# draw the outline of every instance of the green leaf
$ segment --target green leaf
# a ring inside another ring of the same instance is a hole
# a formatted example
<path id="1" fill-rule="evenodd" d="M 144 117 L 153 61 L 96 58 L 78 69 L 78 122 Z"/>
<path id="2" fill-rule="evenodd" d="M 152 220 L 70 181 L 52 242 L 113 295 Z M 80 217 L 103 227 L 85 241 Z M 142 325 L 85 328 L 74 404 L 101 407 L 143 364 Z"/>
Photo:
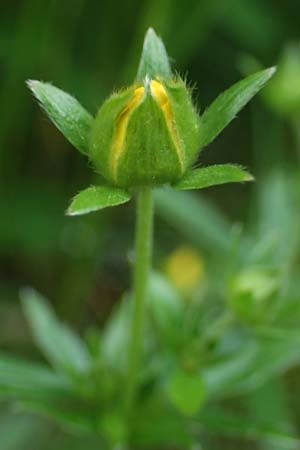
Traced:
<path id="1" fill-rule="evenodd" d="M 62 398 L 55 401 L 33 400 L 27 400 L 19 402 L 20 407 L 27 412 L 34 412 L 54 420 L 65 427 L 76 433 L 97 433 L 99 426 L 99 405 L 92 405 L 87 402 L 83 402 L 78 396 L 78 399 L 75 395 L 65 400 Z"/>
<path id="2" fill-rule="evenodd" d="M 216 185 L 218 185 L 233 182 L 241 182 L 250 181 L 254 179 L 251 174 L 244 170 L 240 167 L 236 165 L 227 164 L 223 165 L 215 165 L 203 168 L 199 168 L 191 171 L 186 174 L 174 187 L 182 190 L 195 189 L 201 189 Z"/>
<path id="3" fill-rule="evenodd" d="M 201 135 L 200 146 L 201 148 L 211 143 L 222 130 L 234 119 L 236 115 L 266 83 L 271 78 L 275 72 L 276 68 L 270 68 L 251 75 L 235 84 L 218 97 L 209 107 L 200 118 Z"/>
<path id="4" fill-rule="evenodd" d="M 222 398 L 251 391 L 257 389 L 271 379 L 282 374 L 282 373 L 298 364 L 300 360 L 299 347 L 299 339 L 288 336 L 284 339 L 273 339 L 265 338 L 258 341 L 250 340 L 248 343 L 244 342 L 242 347 L 237 351 L 203 369 L 202 373 L 208 392 L 208 397 L 216 399 Z"/>
<path id="5" fill-rule="evenodd" d="M 244 402 L 251 416 L 251 418 L 257 421 L 265 421 L 267 417 L 269 421 L 278 427 L 278 429 L 282 428 L 283 423 L 285 431 L 291 432 L 295 429 L 293 421 L 293 415 L 289 404 L 288 391 L 284 381 L 279 378 L 271 380 L 260 388 L 256 390 L 256 389 L 249 395 L 245 398 Z M 273 447 L 263 447 L 264 450 L 274 450 L 277 448 L 272 446 Z"/>
<path id="6" fill-rule="evenodd" d="M 182 417 L 176 411 L 165 408 L 163 404 L 158 404 L 155 409 L 148 411 L 147 405 L 143 407 L 140 413 L 136 415 L 135 422 L 132 432 L 132 442 L 139 448 L 165 448 L 176 448 L 191 449 L 194 441 L 192 429 L 188 420 L 182 420 Z"/>
<path id="7" fill-rule="evenodd" d="M 128 202 L 132 196 L 125 190 L 113 187 L 103 186 L 92 186 L 78 193 L 74 198 L 70 206 L 67 211 L 67 215 L 78 215 L 85 214 L 99 210 L 107 207 L 119 205 Z"/>
<path id="8" fill-rule="evenodd" d="M 44 83 L 36 80 L 30 80 L 26 83 L 50 118 L 57 127 L 68 140 L 83 154 L 88 154 L 89 146 L 89 135 L 91 126 L 94 118 L 83 108 L 77 100 L 70 95 L 48 83 Z"/>
<path id="9" fill-rule="evenodd" d="M 139 66 L 137 76 L 137 81 L 143 81 L 147 75 L 150 79 L 154 79 L 160 77 L 167 79 L 171 79 L 172 75 L 168 57 L 165 47 L 162 40 L 158 37 L 153 29 L 149 28 L 146 34 Z"/>
<path id="10" fill-rule="evenodd" d="M 39 364 L 15 359 L 9 356 L 0 354 L 0 399 L 12 401 L 17 405 L 19 409 L 37 412 L 46 416 L 50 417 L 76 431 L 95 431 L 97 427 L 99 412 L 99 403 L 96 399 L 87 400 L 74 390 L 74 385 L 64 376 L 53 372 L 47 368 Z"/>
<path id="11" fill-rule="evenodd" d="M 300 339 L 287 335 L 286 338 L 272 339 L 266 338 L 261 340 L 260 345 L 252 362 L 246 373 L 241 376 L 234 386 L 235 392 L 248 392 L 257 388 L 276 376 L 279 376 L 291 368 L 299 364 L 300 360 L 299 348 L 300 344 Z"/>
<path id="12" fill-rule="evenodd" d="M 40 364 L 19 360 L 0 353 L 0 398 L 20 400 L 34 400 L 45 401 L 62 398 L 69 393 L 69 383 L 67 379 L 53 372 Z"/>
<path id="13" fill-rule="evenodd" d="M 179 370 L 174 373 L 168 383 L 167 388 L 168 395 L 170 399 L 180 412 L 187 415 L 193 415 L 197 413 L 203 404 L 205 397 L 205 387 L 202 377 L 197 373 L 191 373 Z"/>
<path id="14" fill-rule="evenodd" d="M 26 288 L 21 291 L 21 296 L 26 317 L 30 323 L 35 341 L 48 360 L 57 370 L 70 375 L 80 374 L 85 372 L 90 368 L 91 359 L 87 347 L 80 337 L 73 332 L 69 327 L 59 321 L 56 317 L 52 309 L 45 298 L 32 289 Z"/>
<path id="15" fill-rule="evenodd" d="M 111 369 L 126 370 L 128 362 L 128 348 L 130 340 L 130 329 L 132 318 L 132 310 L 129 298 L 125 297 L 115 308 L 106 324 L 102 333 L 102 339 L 101 343 L 102 355 L 106 365 Z"/>
<path id="16" fill-rule="evenodd" d="M 93 398 L 86 398 L 74 389 L 75 385 L 68 380 L 65 376 L 58 374 L 39 364 L 15 359 L 9 356 L 0 354 L 0 399 L 12 401 L 17 405 L 19 410 L 37 412 L 43 415 L 54 419 L 61 424 L 65 425 L 77 432 L 95 432 L 98 426 L 100 409 L 99 400 L 95 395 Z"/>
<path id="17" fill-rule="evenodd" d="M 240 436 L 245 438 L 256 439 L 258 438 L 276 443 L 276 448 L 287 449 L 297 448 L 300 441 L 298 437 L 291 434 L 285 430 L 278 427 L 278 426 L 266 421 L 262 422 L 262 421 L 253 420 L 253 417 L 234 417 L 227 411 L 223 411 L 218 408 L 211 408 L 207 411 L 201 412 L 200 417 L 200 423 L 204 426 L 206 430 L 219 435 Z"/>
<path id="18" fill-rule="evenodd" d="M 149 311 L 152 316 L 159 333 L 171 340 L 171 341 L 178 340 L 178 329 L 181 327 L 185 310 L 185 304 L 183 299 L 181 298 L 176 290 L 167 279 L 160 274 L 153 272 L 150 277 L 149 290 L 149 303 L 148 305 Z"/>
<path id="19" fill-rule="evenodd" d="M 195 245 L 202 251 L 204 250 L 215 255 L 220 259 L 221 254 L 227 255 L 231 249 L 233 244 L 233 239 L 232 226 L 217 208 L 208 202 L 206 199 L 202 198 L 200 193 L 177 191 L 171 188 L 163 187 L 165 188 L 156 189 L 154 193 L 155 203 L 156 208 L 161 217 L 173 228 Z"/>
<path id="20" fill-rule="evenodd" d="M 31 450 L 34 448 L 47 448 L 49 428 L 49 424 L 42 419 L 35 416 L 21 414 L 11 410 L 12 409 L 6 409 L 5 413 L 2 413 L 0 419 L 0 433 L 1 439 L 0 446 L 0 450 Z"/>

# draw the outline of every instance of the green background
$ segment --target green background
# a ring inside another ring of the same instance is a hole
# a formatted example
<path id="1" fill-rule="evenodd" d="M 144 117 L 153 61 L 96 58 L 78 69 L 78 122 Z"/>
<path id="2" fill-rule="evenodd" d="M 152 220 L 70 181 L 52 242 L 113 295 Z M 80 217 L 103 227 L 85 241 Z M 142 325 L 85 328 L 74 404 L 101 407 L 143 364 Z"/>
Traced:
<path id="1" fill-rule="evenodd" d="M 180 244 L 196 246 L 208 262 L 226 250 L 226 238 L 219 231 L 236 224 L 236 228 L 253 229 L 263 215 L 261 228 L 267 244 L 270 234 L 275 228 L 278 265 L 287 269 L 290 282 L 296 284 L 294 298 L 300 302 L 297 279 L 299 272 L 299 241 L 293 239 L 290 230 L 299 234 L 299 204 L 292 196 L 299 198 L 300 186 L 300 45 L 300 6 L 293 0 L 158 0 L 146 1 L 76 0 L 68 1 L 48 0 L 1 1 L 0 26 L 0 283 L 0 344 L 2 350 L 39 358 L 31 343 L 31 338 L 20 309 L 19 288 L 31 285 L 52 300 L 58 314 L 82 331 L 94 326 L 102 326 L 114 306 L 130 284 L 130 259 L 133 243 L 134 210 L 131 204 L 86 217 L 71 218 L 64 216 L 70 197 L 98 179 L 83 156 L 73 149 L 39 109 L 25 85 L 25 80 L 32 78 L 50 82 L 73 95 L 93 114 L 112 91 L 130 84 L 135 76 L 145 31 L 151 25 L 163 39 L 174 69 L 187 78 L 194 88 L 194 98 L 200 112 L 221 92 L 239 79 L 261 66 L 283 65 L 276 82 L 254 100 L 208 149 L 202 153 L 200 162 L 204 164 L 232 162 L 245 165 L 256 176 L 257 184 L 219 187 L 206 191 L 198 198 L 208 202 L 212 215 L 199 213 L 201 224 L 197 237 L 182 224 L 176 215 L 159 207 L 156 222 L 155 268 L 160 270 L 169 253 Z M 285 411 L 295 426 L 300 423 L 300 396 L 299 369 L 292 368 L 283 378 Z M 247 448 L 247 441 L 223 439 L 210 444 L 210 448 Z M 10 420 L 17 420 L 20 430 L 26 429 L 26 418 L 13 419 L 3 410 L 0 429 L 9 430 Z M 12 449 L 14 444 L 0 440 L 0 450 Z M 256 412 L 262 409 L 258 394 L 253 404 Z M 288 264 L 283 255 L 293 253 Z M 237 244 L 237 252 L 248 251 Z M 216 226 L 216 234 L 211 229 L 211 222 Z M 264 180 L 271 180 L 264 190 Z M 292 179 L 293 187 L 285 187 Z M 272 257 L 266 266 L 274 264 Z"/>

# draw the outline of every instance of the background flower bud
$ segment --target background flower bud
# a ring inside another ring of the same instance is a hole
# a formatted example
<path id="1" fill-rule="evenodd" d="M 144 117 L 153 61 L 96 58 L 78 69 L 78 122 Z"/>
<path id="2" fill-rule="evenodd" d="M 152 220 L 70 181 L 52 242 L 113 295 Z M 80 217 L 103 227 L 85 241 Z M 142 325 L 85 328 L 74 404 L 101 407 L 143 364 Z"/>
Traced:
<path id="1" fill-rule="evenodd" d="M 143 85 L 135 85 L 122 92 L 112 95 L 101 107 L 97 116 L 92 130 L 90 156 L 97 170 L 111 183 L 118 186 L 127 187 L 141 185 L 155 185 L 175 182 L 184 174 L 186 170 L 194 161 L 197 155 L 199 136 L 199 119 L 192 103 L 190 93 L 181 79 L 167 82 L 155 80 L 150 80 L 146 78 Z"/>

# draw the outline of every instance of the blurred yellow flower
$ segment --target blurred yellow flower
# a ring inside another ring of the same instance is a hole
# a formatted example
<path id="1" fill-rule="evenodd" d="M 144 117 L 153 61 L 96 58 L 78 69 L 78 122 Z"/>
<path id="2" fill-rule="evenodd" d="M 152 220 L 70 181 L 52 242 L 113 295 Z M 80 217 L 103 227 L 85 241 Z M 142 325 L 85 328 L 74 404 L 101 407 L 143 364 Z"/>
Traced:
<path id="1" fill-rule="evenodd" d="M 170 255 L 167 260 L 165 270 L 168 277 L 177 288 L 185 293 L 189 292 L 195 288 L 202 281 L 204 274 L 204 262 L 201 254 L 193 248 L 188 246 L 178 246 Z"/>

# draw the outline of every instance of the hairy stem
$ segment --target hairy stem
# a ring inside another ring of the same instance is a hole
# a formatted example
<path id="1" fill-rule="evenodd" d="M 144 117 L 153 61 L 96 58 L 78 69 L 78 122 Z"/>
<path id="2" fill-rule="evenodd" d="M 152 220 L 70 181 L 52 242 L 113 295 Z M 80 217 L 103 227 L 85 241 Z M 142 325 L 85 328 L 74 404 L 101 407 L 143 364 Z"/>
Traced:
<path id="1" fill-rule="evenodd" d="M 129 350 L 129 362 L 128 379 L 126 388 L 126 400 L 125 404 L 128 423 L 129 433 L 132 427 L 132 421 L 138 390 L 138 384 L 143 342 L 144 318 L 146 296 L 147 296 L 149 276 L 151 264 L 152 250 L 153 218 L 153 198 L 151 188 L 146 187 L 139 190 L 137 201 L 137 206 L 135 244 L 135 259 L 133 279 L 133 312 L 131 334 L 131 338 Z"/>

